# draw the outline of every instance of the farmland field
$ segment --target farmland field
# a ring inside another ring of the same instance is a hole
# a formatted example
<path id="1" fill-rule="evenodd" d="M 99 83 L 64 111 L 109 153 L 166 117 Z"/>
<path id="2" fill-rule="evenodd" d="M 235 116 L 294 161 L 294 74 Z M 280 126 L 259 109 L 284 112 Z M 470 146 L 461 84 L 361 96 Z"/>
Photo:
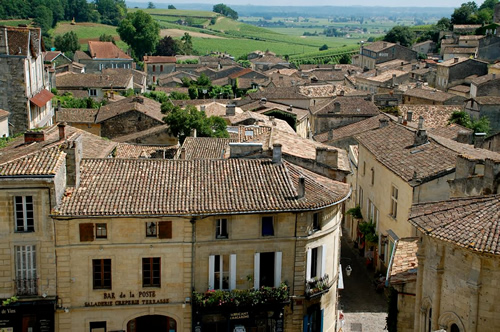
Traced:
<path id="1" fill-rule="evenodd" d="M 0 25 L 9 26 L 27 25 L 31 24 L 31 20 L 0 20 Z"/>

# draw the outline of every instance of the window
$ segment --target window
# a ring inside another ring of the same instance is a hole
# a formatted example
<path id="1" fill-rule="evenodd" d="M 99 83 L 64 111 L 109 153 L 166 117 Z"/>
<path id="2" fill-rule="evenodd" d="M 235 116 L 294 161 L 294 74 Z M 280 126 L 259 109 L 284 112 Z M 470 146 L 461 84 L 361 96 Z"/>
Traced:
<path id="1" fill-rule="evenodd" d="M 37 282 L 36 259 L 36 251 L 34 245 L 26 245 L 24 246 L 14 246 L 15 251 L 16 277 L 16 295 L 37 295 Z"/>
<path id="2" fill-rule="evenodd" d="M 155 72 L 156 71 L 156 67 L 154 64 L 152 67 L 152 71 Z"/>
<path id="3" fill-rule="evenodd" d="M 278 287 L 281 283 L 282 257 L 282 252 L 265 252 L 263 253 L 256 253 L 254 256 L 254 288 L 257 289 L 263 286 L 274 287 Z"/>
<path id="4" fill-rule="evenodd" d="M 274 236 L 274 218 L 271 216 L 266 216 L 262 217 L 262 236 Z"/>
<path id="5" fill-rule="evenodd" d="M 226 239 L 228 238 L 227 225 L 227 219 L 217 219 L 216 222 L 216 238 L 219 239 Z"/>
<path id="6" fill-rule="evenodd" d="M 235 253 L 230 255 L 209 255 L 209 289 L 213 290 L 215 289 L 228 290 L 232 290 L 236 288 L 236 257 Z"/>
<path id="7" fill-rule="evenodd" d="M 362 175 L 363 176 L 365 176 L 366 172 L 366 162 L 363 162 Z"/>
<path id="8" fill-rule="evenodd" d="M 106 239 L 107 237 L 107 224 L 103 223 L 99 223 L 97 224 L 96 225 L 96 238 Z"/>
<path id="9" fill-rule="evenodd" d="M 360 208 L 362 212 L 363 204 L 363 190 L 361 186 L 359 188 L 359 197 L 358 197 L 359 199 L 358 204 L 360 207 Z"/>
<path id="10" fill-rule="evenodd" d="M 375 173 L 373 166 L 371 169 L 371 183 L 372 187 L 374 185 L 374 181 Z"/>
<path id="11" fill-rule="evenodd" d="M 111 277 L 111 259 L 93 259 L 92 264 L 93 262 L 93 289 L 111 289 L 112 282 Z"/>
<path id="12" fill-rule="evenodd" d="M 320 220 L 320 213 L 314 213 L 313 216 L 313 221 L 312 225 L 313 231 L 317 231 L 321 229 Z"/>
<path id="13" fill-rule="evenodd" d="M 163 72 L 163 65 L 160 65 L 160 72 Z"/>
<path id="14" fill-rule="evenodd" d="M 143 287 L 161 287 L 161 257 L 151 257 L 149 258 L 142 258 L 143 282 Z"/>
<path id="15" fill-rule="evenodd" d="M 97 96 L 97 89 L 89 89 L 88 92 L 89 96 Z"/>
<path id="16" fill-rule="evenodd" d="M 106 327 L 107 329 L 106 322 L 104 321 L 101 321 L 97 322 L 90 322 L 90 332 L 106 332 Z"/>
<path id="17" fill-rule="evenodd" d="M 452 324 L 450 327 L 450 332 L 460 332 L 460 330 L 458 326 L 456 325 L 458 324 Z"/>
<path id="18" fill-rule="evenodd" d="M 34 232 L 34 219 L 33 196 L 17 196 L 13 199 L 15 200 L 14 208 L 15 210 L 16 232 Z"/>
<path id="19" fill-rule="evenodd" d="M 391 211 L 390 215 L 394 218 L 398 217 L 397 216 L 397 207 L 398 193 L 398 189 L 394 186 L 392 186 L 391 193 Z"/>
<path id="20" fill-rule="evenodd" d="M 306 280 L 310 280 L 316 278 L 323 277 L 325 273 L 325 267 L 326 261 L 325 263 L 326 256 L 325 245 L 323 245 L 318 247 L 312 248 L 307 251 L 307 261 Z"/>
<path id="21" fill-rule="evenodd" d="M 150 237 L 164 239 L 171 239 L 172 237 L 172 221 L 162 221 L 158 222 L 146 222 L 146 237 Z"/>

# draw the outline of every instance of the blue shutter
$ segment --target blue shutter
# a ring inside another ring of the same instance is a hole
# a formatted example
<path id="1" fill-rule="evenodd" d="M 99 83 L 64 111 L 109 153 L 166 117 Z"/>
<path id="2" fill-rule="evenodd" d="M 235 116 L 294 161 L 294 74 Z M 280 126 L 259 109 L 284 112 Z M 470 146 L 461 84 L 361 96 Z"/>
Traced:
<path id="1" fill-rule="evenodd" d="M 308 330 L 309 316 L 307 315 L 305 315 L 303 321 L 303 332 L 308 332 L 309 328 Z"/>

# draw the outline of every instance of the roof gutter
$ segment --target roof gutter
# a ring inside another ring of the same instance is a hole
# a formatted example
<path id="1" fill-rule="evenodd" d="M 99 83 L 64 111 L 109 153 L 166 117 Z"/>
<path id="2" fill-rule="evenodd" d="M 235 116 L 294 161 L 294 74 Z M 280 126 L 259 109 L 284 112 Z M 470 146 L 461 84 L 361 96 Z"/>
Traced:
<path id="1" fill-rule="evenodd" d="M 203 218 L 211 216 L 230 215 L 242 215 L 246 214 L 269 213 L 284 213 L 288 212 L 293 213 L 309 211 L 315 211 L 337 205 L 342 203 L 350 197 L 352 192 L 351 186 L 347 195 L 338 201 L 320 207 L 299 209 L 269 210 L 256 210 L 236 212 L 225 212 L 207 213 L 185 214 L 180 213 L 178 214 L 165 214 L 143 215 L 140 214 L 136 215 L 132 214 L 120 215 L 101 215 L 97 216 L 89 215 L 74 216 L 70 215 L 66 215 L 50 214 L 49 216 L 53 218 L 66 219 L 96 218 L 128 217 L 152 218 L 165 217 L 201 217 Z"/>

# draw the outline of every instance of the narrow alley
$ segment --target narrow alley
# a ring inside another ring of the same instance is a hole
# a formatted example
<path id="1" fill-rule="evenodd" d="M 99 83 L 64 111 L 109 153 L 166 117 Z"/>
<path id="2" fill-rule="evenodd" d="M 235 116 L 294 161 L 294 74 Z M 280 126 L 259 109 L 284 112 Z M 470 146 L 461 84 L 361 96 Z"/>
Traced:
<path id="1" fill-rule="evenodd" d="M 383 292 L 377 292 L 373 283 L 374 277 L 374 273 L 366 268 L 365 261 L 357 252 L 353 246 L 353 242 L 346 237 L 348 236 L 343 236 L 341 246 L 341 262 L 343 270 L 343 277 L 344 289 L 340 291 L 340 299 L 339 309 L 343 311 L 344 321 L 339 326 L 339 331 L 346 332 L 376 332 L 385 331 L 387 311 L 387 302 Z M 352 269 L 351 275 L 347 277 L 346 268 L 349 264 Z"/>

